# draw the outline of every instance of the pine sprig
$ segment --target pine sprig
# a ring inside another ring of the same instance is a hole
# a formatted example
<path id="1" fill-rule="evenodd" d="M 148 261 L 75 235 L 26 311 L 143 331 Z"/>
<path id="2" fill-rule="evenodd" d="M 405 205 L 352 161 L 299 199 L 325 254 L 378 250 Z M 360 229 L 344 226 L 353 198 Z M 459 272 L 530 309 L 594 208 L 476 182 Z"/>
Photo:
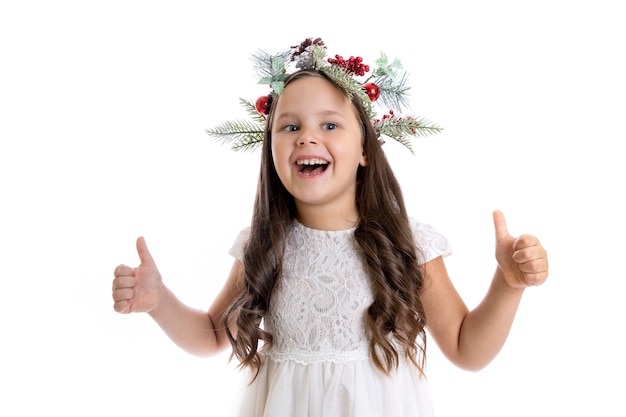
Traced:
<path id="1" fill-rule="evenodd" d="M 230 145 L 231 149 L 237 151 L 251 151 L 260 147 L 263 141 L 264 125 L 257 122 L 245 120 L 236 120 L 232 121 L 227 121 L 211 129 L 207 129 L 206 132 L 209 136 L 224 144 Z"/>
<path id="2" fill-rule="evenodd" d="M 365 91 L 360 83 L 356 80 L 342 68 L 336 65 L 327 65 L 318 69 L 325 73 L 330 78 L 340 87 L 343 89 L 351 100 L 355 94 L 359 97 L 362 102 L 366 103 L 370 101 Z"/>
<path id="3" fill-rule="evenodd" d="M 410 116 L 405 115 L 401 117 L 395 116 L 392 111 L 390 114 L 386 115 L 381 119 L 376 120 L 373 125 L 376 132 L 381 136 L 387 136 L 397 141 L 405 146 L 414 154 L 412 146 L 409 137 L 424 137 L 440 133 L 443 129 L 437 125 L 429 121 L 422 117 Z"/>
<path id="4" fill-rule="evenodd" d="M 266 116 L 260 113 L 256 108 L 255 103 L 249 100 L 243 98 L 239 98 L 240 103 L 249 116 L 259 124 L 264 125 L 266 120 Z"/>
<path id="5" fill-rule="evenodd" d="M 408 74 L 404 73 L 393 77 L 386 75 L 380 77 L 376 79 L 376 84 L 379 88 L 380 92 L 380 96 L 378 100 L 383 103 L 389 108 L 397 109 L 401 111 L 406 107 L 408 107 L 408 95 L 410 88 L 407 84 L 408 78 Z"/>

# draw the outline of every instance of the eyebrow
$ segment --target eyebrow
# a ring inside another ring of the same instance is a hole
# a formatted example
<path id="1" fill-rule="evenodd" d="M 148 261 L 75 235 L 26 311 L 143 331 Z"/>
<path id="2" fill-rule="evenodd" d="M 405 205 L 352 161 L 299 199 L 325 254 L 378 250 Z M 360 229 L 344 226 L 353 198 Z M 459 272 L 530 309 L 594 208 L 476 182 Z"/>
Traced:
<path id="1" fill-rule="evenodd" d="M 324 110 L 316 113 L 317 115 L 324 116 L 337 116 L 345 119 L 346 117 L 343 112 L 341 112 L 334 110 Z M 281 119 L 282 118 L 286 118 L 295 117 L 297 113 L 291 112 L 283 112 L 275 116 L 275 120 Z"/>

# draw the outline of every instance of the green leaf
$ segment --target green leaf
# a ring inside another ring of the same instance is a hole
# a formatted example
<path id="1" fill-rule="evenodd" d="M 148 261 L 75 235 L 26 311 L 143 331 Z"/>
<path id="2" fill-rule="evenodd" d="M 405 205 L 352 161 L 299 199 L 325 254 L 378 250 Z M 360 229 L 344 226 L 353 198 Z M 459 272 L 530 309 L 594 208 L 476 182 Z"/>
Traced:
<path id="1" fill-rule="evenodd" d="M 285 70 L 291 53 L 289 50 L 281 52 L 275 55 L 271 55 L 267 51 L 259 50 L 252 54 L 251 60 L 255 69 L 259 76 L 259 83 L 274 86 L 276 83 L 284 81 L 287 75 Z"/>

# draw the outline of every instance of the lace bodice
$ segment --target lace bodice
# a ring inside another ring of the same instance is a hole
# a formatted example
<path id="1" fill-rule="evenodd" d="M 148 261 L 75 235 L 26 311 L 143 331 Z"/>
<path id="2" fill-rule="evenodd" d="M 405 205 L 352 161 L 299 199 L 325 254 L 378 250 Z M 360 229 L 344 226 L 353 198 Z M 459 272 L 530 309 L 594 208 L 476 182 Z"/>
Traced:
<path id="1" fill-rule="evenodd" d="M 296 221 L 287 236 L 282 276 L 275 286 L 268 314 L 264 322 L 265 329 L 273 335 L 273 345 L 268 354 L 273 361 L 291 360 L 306 364 L 328 361 L 344 363 L 367 358 L 369 345 L 364 326 L 364 315 L 373 298 L 368 277 L 364 269 L 361 254 L 353 237 L 354 229 L 339 231 L 323 231 L 308 228 Z M 412 225 L 416 242 L 423 255 L 422 263 L 441 255 L 448 255 L 450 250 L 447 240 L 429 225 L 413 221 Z M 240 260 L 250 230 L 244 229 L 239 236 L 230 253 Z"/>

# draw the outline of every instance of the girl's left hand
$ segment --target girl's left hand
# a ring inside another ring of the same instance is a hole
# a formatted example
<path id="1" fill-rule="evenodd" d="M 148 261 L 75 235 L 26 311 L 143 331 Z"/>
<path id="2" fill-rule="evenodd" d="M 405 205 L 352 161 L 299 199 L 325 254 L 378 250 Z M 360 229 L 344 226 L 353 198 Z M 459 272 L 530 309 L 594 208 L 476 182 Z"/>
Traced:
<path id="1" fill-rule="evenodd" d="M 548 274 L 548 260 L 546 251 L 535 236 L 525 234 L 515 238 L 509 234 L 504 216 L 501 211 L 494 211 L 493 216 L 496 238 L 496 258 L 499 268 L 502 273 L 507 284 L 513 288 L 522 289 L 531 286 L 536 286 L 541 284 L 546 281 Z"/>

